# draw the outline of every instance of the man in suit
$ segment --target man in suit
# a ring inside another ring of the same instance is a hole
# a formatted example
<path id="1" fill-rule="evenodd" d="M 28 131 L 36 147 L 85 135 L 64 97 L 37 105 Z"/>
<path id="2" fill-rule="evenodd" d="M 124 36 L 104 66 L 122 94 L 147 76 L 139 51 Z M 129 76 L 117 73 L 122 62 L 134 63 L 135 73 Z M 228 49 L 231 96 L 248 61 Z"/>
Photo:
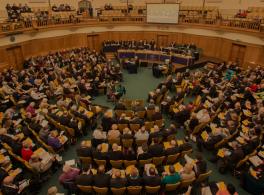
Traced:
<path id="1" fill-rule="evenodd" d="M 119 100 L 119 103 L 115 105 L 114 110 L 127 110 L 127 109 L 123 103 L 123 99 L 121 97 Z"/>
<path id="2" fill-rule="evenodd" d="M 92 186 L 93 180 L 93 175 L 91 169 L 92 168 L 90 164 L 84 163 L 82 167 L 82 173 L 80 175 L 76 176 L 75 180 L 75 184 L 77 185 L 86 186 Z"/>
<path id="3" fill-rule="evenodd" d="M 145 142 L 143 145 L 142 143 L 142 147 L 143 153 L 139 154 L 139 150 L 137 151 L 138 155 L 138 161 L 143 160 L 147 160 L 152 158 L 152 154 L 148 152 L 148 146 Z"/>
<path id="4" fill-rule="evenodd" d="M 109 116 L 109 114 L 107 111 L 104 115 L 104 117 L 102 119 L 102 123 L 114 124 L 116 122 L 114 118 Z"/>
<path id="5" fill-rule="evenodd" d="M 252 146 L 254 151 L 259 145 L 260 144 L 260 140 L 258 136 L 257 136 L 255 131 L 254 130 L 250 130 L 249 133 L 249 137 L 245 137 L 244 139 L 248 139 L 246 140 L 250 141 L 250 142 Z"/>
<path id="6" fill-rule="evenodd" d="M 161 120 L 162 119 L 162 115 L 160 111 L 159 113 L 159 108 L 157 105 L 155 108 L 155 112 L 152 116 L 152 121 Z"/>
<path id="7" fill-rule="evenodd" d="M 158 138 L 163 137 L 163 132 L 161 131 L 160 130 L 158 126 L 156 125 L 154 125 L 154 132 L 150 132 L 149 137 L 149 144 L 153 143 L 152 142 L 153 137 L 154 138 Z"/>
<path id="8" fill-rule="evenodd" d="M 15 170 L 10 169 L 12 170 L 7 169 L 11 166 L 12 166 L 12 164 L 10 160 L 5 160 L 1 163 L 0 168 L 0 182 L 2 183 L 5 178 Z M 23 172 L 20 173 L 16 175 L 15 175 L 14 179 L 15 181 L 19 181 L 23 180 Z"/>
<path id="9" fill-rule="evenodd" d="M 176 83 L 173 84 L 177 85 L 181 85 L 182 81 L 182 77 L 179 71 L 177 74 Z"/>
<path id="10" fill-rule="evenodd" d="M 80 83 L 79 81 L 78 83 L 78 87 L 80 91 L 81 94 L 87 94 L 87 90 L 85 85 L 85 81 L 83 78 Z"/>
<path id="11" fill-rule="evenodd" d="M 185 94 L 180 88 L 178 89 L 177 90 L 178 95 L 173 97 L 173 99 L 176 100 L 174 101 L 178 103 L 180 100 L 184 98 L 184 94 Z"/>
<path id="12" fill-rule="evenodd" d="M 114 175 L 113 174 L 113 178 L 110 181 L 110 187 L 113 188 L 122 188 L 127 186 L 128 184 L 127 178 L 125 177 L 125 173 L 122 177 L 121 179 L 121 171 L 118 169 L 117 169 Z"/>
<path id="13" fill-rule="evenodd" d="M 105 166 L 103 165 L 99 165 L 98 169 L 97 174 L 94 175 L 94 186 L 101 188 L 105 187 L 109 188 L 110 181 L 111 177 L 110 174 L 106 174 L 105 171 Z"/>
<path id="14" fill-rule="evenodd" d="M 67 126 L 70 128 L 74 129 L 75 133 L 75 137 L 81 134 L 80 131 L 84 129 L 84 128 L 78 125 L 78 122 L 76 117 L 74 117 L 73 116 L 72 121 L 69 122 Z M 87 135 L 87 133 L 85 130 L 83 133 Z"/>
<path id="15" fill-rule="evenodd" d="M 1 128 L 0 130 L 1 140 L 2 142 L 8 144 L 10 147 L 13 142 L 13 140 L 14 136 L 12 135 L 8 135 L 7 133 L 7 129 L 5 128 Z"/>
<path id="16" fill-rule="evenodd" d="M 81 146 L 77 148 L 76 147 L 76 152 L 79 157 L 92 157 L 92 155 L 93 151 L 91 146 L 87 144 L 87 143 L 86 141 L 82 141 L 81 144 Z"/>
<path id="17" fill-rule="evenodd" d="M 161 144 L 159 144 L 159 139 L 158 137 L 154 137 L 154 145 L 150 145 L 148 150 L 149 151 L 147 152 L 152 154 L 152 157 L 159 157 L 163 156 L 163 145 Z M 159 133 L 158 131 L 157 133 Z M 155 129 L 155 126 L 154 127 Z"/>
<path id="18" fill-rule="evenodd" d="M 127 124 L 129 126 L 130 123 L 129 120 L 124 119 L 126 118 L 126 114 L 124 113 L 121 114 L 121 119 L 119 120 L 117 120 L 117 124 Z"/>
<path id="19" fill-rule="evenodd" d="M 242 149 L 244 153 L 245 157 L 246 156 L 250 154 L 254 151 L 251 142 L 250 144 L 250 140 L 244 139 L 244 144 L 243 145 L 239 145 Z"/>
<path id="20" fill-rule="evenodd" d="M 21 141 L 21 137 L 17 136 L 15 136 L 13 141 L 11 145 L 12 152 L 18 156 L 22 157 L 21 156 L 21 151 L 23 147 L 23 145 Z"/>
<path id="21" fill-rule="evenodd" d="M 118 146 L 115 142 L 112 146 L 112 150 L 109 151 L 110 159 L 110 160 L 119 161 L 117 160 L 122 160 L 123 158 L 122 151 L 120 151 L 118 150 Z"/>
<path id="22" fill-rule="evenodd" d="M 216 129 L 214 134 L 216 135 L 212 136 L 209 136 L 205 139 L 202 138 L 197 140 L 197 146 L 196 150 L 202 152 L 202 146 L 206 146 L 204 147 L 206 148 L 210 151 L 214 149 L 214 145 L 218 143 L 223 139 L 221 134 L 221 130 L 220 129 Z"/>
<path id="23" fill-rule="evenodd" d="M 175 140 L 171 140 L 170 144 L 170 148 L 165 148 L 164 153 L 165 156 L 174 155 L 178 153 L 180 153 L 180 148 L 176 146 L 176 141 Z"/>
<path id="24" fill-rule="evenodd" d="M 127 126 L 124 130 L 124 134 L 120 135 L 120 142 L 122 143 L 123 138 L 125 140 L 127 140 L 132 139 L 133 141 L 134 137 L 133 134 L 129 134 L 130 131 L 128 127 Z"/>
<path id="25" fill-rule="evenodd" d="M 85 128 L 86 130 L 89 126 L 91 122 L 91 118 L 85 114 L 85 110 L 83 110 L 85 109 L 81 110 L 79 116 L 77 116 L 85 121 Z"/>
<path id="26" fill-rule="evenodd" d="M 77 111 L 77 107 L 75 105 L 71 107 L 70 113 L 76 117 L 79 117 L 80 113 Z"/>
<path id="27" fill-rule="evenodd" d="M 132 110 L 135 112 L 141 111 L 145 111 L 145 108 L 142 106 L 140 106 L 140 102 L 136 102 L 136 107 Z"/>
<path id="28" fill-rule="evenodd" d="M 145 38 L 143 42 L 144 45 L 148 44 L 147 40 Z"/>
<path id="29" fill-rule="evenodd" d="M 36 123 L 39 121 L 35 118 L 37 117 L 35 117 L 31 119 L 31 123 L 29 125 L 30 129 L 34 130 L 38 135 L 39 133 L 39 131 L 43 128 L 40 124 Z"/>
<path id="30" fill-rule="evenodd" d="M 154 48 L 155 42 L 153 38 L 152 41 L 150 43 L 151 47 Z"/>
<path id="31" fill-rule="evenodd" d="M 172 85 L 173 81 L 172 83 L 172 76 L 170 75 L 169 74 L 168 79 L 166 82 L 161 82 L 158 86 L 159 89 L 161 89 L 164 84 L 168 90 L 169 89 L 170 89 Z"/>
<path id="32" fill-rule="evenodd" d="M 141 128 L 144 124 L 145 126 L 145 123 L 143 119 L 138 118 L 138 114 L 136 111 L 134 115 L 135 118 L 130 121 L 130 124 L 140 124 L 140 126 Z"/>
<path id="33" fill-rule="evenodd" d="M 152 99 L 153 99 L 155 103 L 156 101 L 156 99 L 163 94 L 161 93 L 160 89 L 156 89 L 156 93 L 152 95 L 150 92 L 148 95 L 148 99 L 145 101 L 149 102 L 151 98 Z"/>
<path id="34" fill-rule="evenodd" d="M 52 113 L 53 109 L 50 107 L 49 106 L 47 116 L 51 118 L 56 121 L 58 121 L 59 117 L 59 115 L 57 115 L 54 113 Z"/>
<path id="35" fill-rule="evenodd" d="M 184 138 L 183 144 L 182 144 L 179 146 L 178 146 L 180 150 L 180 152 L 187 151 L 194 148 L 193 147 L 192 145 L 187 142 L 189 142 L 189 138 L 190 137 L 186 136 Z"/>
<path id="36" fill-rule="evenodd" d="M 149 107 L 148 105 L 147 110 L 155 110 L 155 107 L 154 100 L 151 99 L 150 102 Z"/>
<path id="37" fill-rule="evenodd" d="M 46 144 L 48 144 L 48 139 L 49 133 L 48 133 L 50 129 L 50 127 L 51 126 L 47 125 L 39 131 L 39 136 L 40 140 L 41 140 Z"/>
<path id="38" fill-rule="evenodd" d="M 170 106 L 175 104 L 175 101 L 173 99 L 172 100 L 170 96 L 167 96 L 166 100 L 168 101 L 165 101 L 161 102 L 161 110 L 166 113 L 169 113 L 169 110 Z"/>
<path id="39" fill-rule="evenodd" d="M 228 167 L 233 170 L 236 166 L 244 157 L 244 153 L 241 147 L 239 147 L 239 145 L 237 141 L 232 141 L 232 145 L 230 146 L 234 149 L 233 150 L 229 150 L 231 153 L 232 154 L 228 155 L 224 152 L 223 155 L 224 153 L 224 159 L 227 160 L 228 164 Z M 224 151 L 225 151 L 229 149 L 223 148 Z"/>
<path id="40" fill-rule="evenodd" d="M 67 111 L 63 111 L 63 115 L 60 116 L 58 120 L 58 121 L 60 124 L 61 125 L 68 126 L 69 122 L 70 122 L 71 118 L 72 117 L 68 116 L 68 112 Z"/>
<path id="41" fill-rule="evenodd" d="M 108 151 L 106 150 L 107 151 L 102 151 L 102 146 L 103 145 L 99 144 L 96 149 L 96 150 L 93 151 L 93 156 L 92 154 L 93 158 L 93 159 L 102 160 L 106 160 L 107 162 L 108 158 Z"/>
<path id="42" fill-rule="evenodd" d="M 149 177 L 146 172 L 147 170 L 146 166 L 145 169 L 145 170 L 143 174 L 143 182 L 145 186 L 156 187 L 156 186 L 160 186 L 161 184 L 161 179 L 159 174 L 158 173 L 157 169 L 156 169 L 152 167 L 149 168 Z"/>

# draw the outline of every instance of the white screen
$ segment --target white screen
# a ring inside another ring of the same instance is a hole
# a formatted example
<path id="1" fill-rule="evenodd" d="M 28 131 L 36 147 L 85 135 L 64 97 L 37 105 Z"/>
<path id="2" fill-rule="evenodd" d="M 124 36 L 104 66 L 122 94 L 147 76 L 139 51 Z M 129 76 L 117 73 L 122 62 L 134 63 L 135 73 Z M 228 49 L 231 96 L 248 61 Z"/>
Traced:
<path id="1" fill-rule="evenodd" d="M 179 4 L 147 4 L 147 23 L 169 23 L 178 24 L 179 6 Z"/>

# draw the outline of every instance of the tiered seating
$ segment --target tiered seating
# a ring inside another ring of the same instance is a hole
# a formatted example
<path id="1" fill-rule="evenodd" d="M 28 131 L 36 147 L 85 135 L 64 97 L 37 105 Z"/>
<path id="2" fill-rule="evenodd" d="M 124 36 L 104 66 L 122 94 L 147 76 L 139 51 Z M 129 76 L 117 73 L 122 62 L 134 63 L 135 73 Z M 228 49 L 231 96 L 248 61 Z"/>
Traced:
<path id="1" fill-rule="evenodd" d="M 256 18 L 254 17 L 259 16 L 260 20 L 262 18 L 264 18 L 264 7 L 248 7 L 248 10 L 247 11 L 251 13 L 247 13 L 247 18 L 249 19 Z"/>

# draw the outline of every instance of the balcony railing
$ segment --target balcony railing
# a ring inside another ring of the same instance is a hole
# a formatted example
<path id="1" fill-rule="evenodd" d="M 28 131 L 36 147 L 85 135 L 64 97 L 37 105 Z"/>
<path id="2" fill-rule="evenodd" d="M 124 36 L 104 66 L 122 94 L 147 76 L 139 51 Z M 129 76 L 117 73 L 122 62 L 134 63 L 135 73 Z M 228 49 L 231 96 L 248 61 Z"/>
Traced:
<path id="1" fill-rule="evenodd" d="M 1 28 L 0 30 L 0 34 L 10 34 L 14 32 L 23 32 L 35 30 L 39 29 L 46 30 L 67 27 L 71 28 L 72 27 L 95 26 L 114 25 L 156 25 L 158 24 L 147 23 L 145 15 L 139 15 L 135 16 L 101 16 L 92 18 L 84 17 L 69 19 L 71 18 L 48 19 L 44 19 L 28 21 L 23 21 L 3 23 L 0 24 Z M 205 28 L 218 30 L 229 31 L 235 31 L 241 33 L 251 34 L 254 33 L 264 37 L 263 29 L 264 23 L 253 21 L 255 20 L 250 20 L 238 18 L 234 18 L 230 20 L 219 17 L 207 17 L 201 18 L 198 16 L 187 16 L 185 17 L 179 17 L 179 24 L 163 24 L 169 26 L 177 26 L 188 27 Z"/>

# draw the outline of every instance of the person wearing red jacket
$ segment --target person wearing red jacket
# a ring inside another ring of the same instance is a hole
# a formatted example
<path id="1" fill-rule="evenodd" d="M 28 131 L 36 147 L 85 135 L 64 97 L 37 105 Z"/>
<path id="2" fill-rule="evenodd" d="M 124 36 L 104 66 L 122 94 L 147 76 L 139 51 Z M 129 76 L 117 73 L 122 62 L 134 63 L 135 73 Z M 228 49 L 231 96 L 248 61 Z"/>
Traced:
<path id="1" fill-rule="evenodd" d="M 251 92 L 257 92 L 255 91 L 259 88 L 258 87 L 255 81 L 253 81 L 249 88 L 250 88 Z"/>
<path id="2" fill-rule="evenodd" d="M 245 10 L 243 10 L 241 16 L 241 17 L 246 18 L 247 16 L 247 12 L 246 14 Z"/>

